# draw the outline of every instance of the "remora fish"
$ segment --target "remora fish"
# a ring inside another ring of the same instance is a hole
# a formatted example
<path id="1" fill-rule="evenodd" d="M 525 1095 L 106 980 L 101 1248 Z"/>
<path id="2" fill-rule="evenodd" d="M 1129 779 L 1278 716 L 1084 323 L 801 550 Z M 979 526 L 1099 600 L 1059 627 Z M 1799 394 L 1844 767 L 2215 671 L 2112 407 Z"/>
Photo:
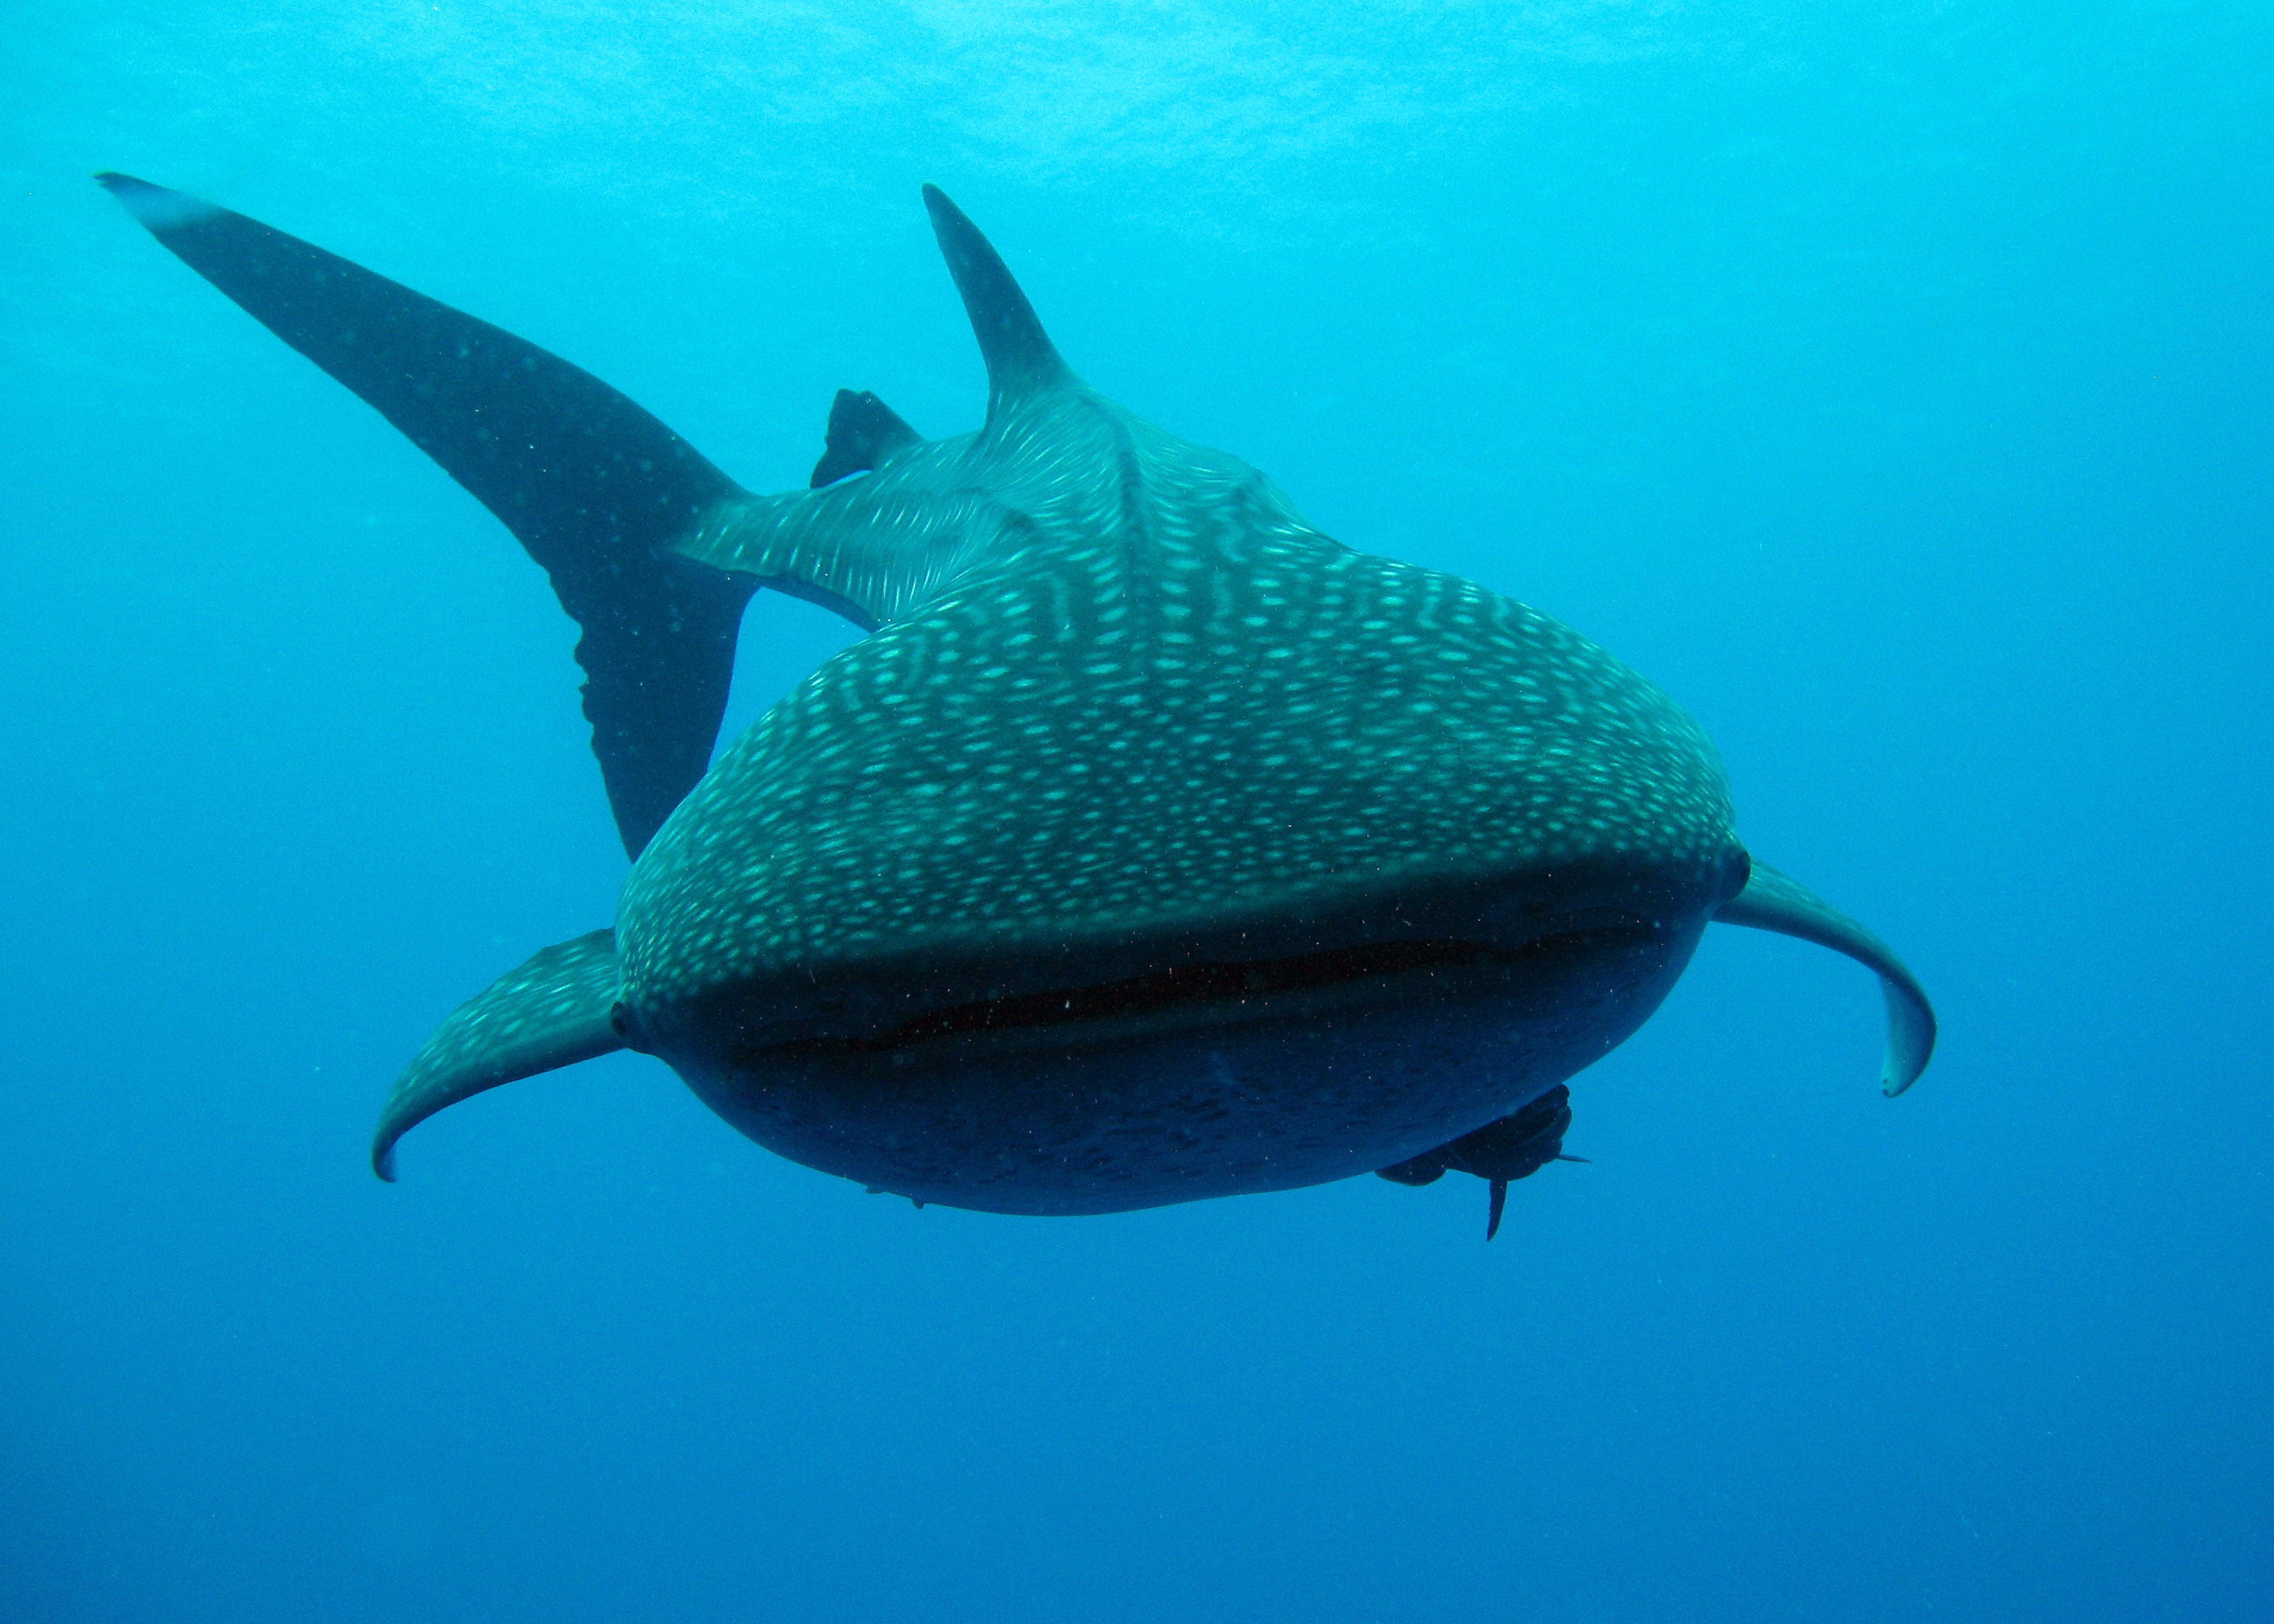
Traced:
<path id="1" fill-rule="evenodd" d="M 1878 939 L 1737 845 L 1722 771 L 1699 728 L 1653 688 L 1556 621 L 1466 581 L 1353 551 L 1316 530 L 1257 470 L 1163 432 L 1091 389 L 1065 365 L 995 250 L 941 192 L 923 194 L 990 380 L 982 430 L 927 442 L 872 395 L 840 392 L 810 491 L 750 495 L 631 401 L 553 355 L 254 221 L 125 176 L 99 179 L 169 249 L 407 433 L 520 538 L 577 624 L 595 749 L 632 868 L 614 926 L 542 951 L 448 1019 L 386 1102 L 373 1155 L 382 1177 L 406 1129 L 472 1093 L 626 1047 L 661 1057 L 735 1128 L 790 1159 L 922 1201 L 1020 1214 L 1096 1213 L 1315 1184 L 1373 1170 L 1413 1184 L 1459 1167 L 1504 1185 L 1556 1155 L 1569 1116 L 1559 1085 L 1632 1034 L 1664 998 L 1712 919 L 1783 932 L 1843 951 L 1879 973 L 1890 1019 L 1883 1087 L 1899 1094 L 1927 1064 L 1934 1020 L 1916 981 Z M 710 765 L 742 606 L 763 586 L 821 603 L 865 628 Z"/>

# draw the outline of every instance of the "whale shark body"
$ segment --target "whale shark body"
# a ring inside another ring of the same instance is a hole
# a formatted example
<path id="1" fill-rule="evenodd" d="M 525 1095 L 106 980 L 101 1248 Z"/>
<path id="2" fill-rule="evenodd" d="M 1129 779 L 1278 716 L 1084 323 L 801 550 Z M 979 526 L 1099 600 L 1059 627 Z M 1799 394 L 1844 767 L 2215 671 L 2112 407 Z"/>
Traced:
<path id="1" fill-rule="evenodd" d="M 1927 1064 L 1934 1019 L 1918 983 L 1881 942 L 1738 845 L 1721 767 L 1700 729 L 1658 690 L 1555 620 L 1467 581 L 1354 551 L 1321 533 L 1254 468 L 1157 430 L 1072 373 L 994 249 L 941 192 L 924 198 L 987 365 L 990 394 L 980 431 L 926 441 L 872 394 L 840 392 L 809 490 L 752 495 L 608 385 L 534 346 L 245 217 L 121 175 L 98 177 L 164 245 L 403 430 L 516 532 L 577 622 L 595 751 L 632 866 L 614 926 L 544 950 L 448 1019 L 387 1100 L 373 1153 L 382 1177 L 406 1129 L 473 1093 L 625 1047 L 659 1056 L 745 1135 L 801 1163 L 922 1201 L 1004 1213 L 1082 1214 L 1312 1184 L 1369 1171 L 1413 1184 L 1460 1168 L 1504 1188 L 1560 1152 L 1568 1079 L 1623 1041 L 1659 1006 L 1713 920 L 1801 936 L 1876 970 L 1889 1012 L 1884 1089 L 1899 1094 Z M 825 663 L 712 763 L 742 606 L 762 587 L 818 602 L 870 634 Z"/>

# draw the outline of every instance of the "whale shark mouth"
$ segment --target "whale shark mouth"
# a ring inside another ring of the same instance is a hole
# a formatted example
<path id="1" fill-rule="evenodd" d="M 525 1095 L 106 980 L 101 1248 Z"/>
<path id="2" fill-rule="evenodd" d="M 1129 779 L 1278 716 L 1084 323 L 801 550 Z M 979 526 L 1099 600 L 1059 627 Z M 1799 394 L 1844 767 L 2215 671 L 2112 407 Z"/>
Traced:
<path id="1" fill-rule="evenodd" d="M 1108 1028 L 1134 1034 L 1142 1028 L 1276 1017 L 1362 1004 L 1373 997 L 1459 996 L 1481 986 L 1555 977 L 1557 968 L 1657 945 L 1658 931 L 1642 923 L 1619 923 L 1543 935 L 1512 949 L 1460 938 L 1389 942 L 1261 960 L 1200 962 L 1101 984 L 1002 996 L 934 1009 L 871 1037 L 839 1039 L 843 1049 L 864 1055 L 901 1050 L 944 1040 L 1025 1036 L 1074 1041 Z"/>

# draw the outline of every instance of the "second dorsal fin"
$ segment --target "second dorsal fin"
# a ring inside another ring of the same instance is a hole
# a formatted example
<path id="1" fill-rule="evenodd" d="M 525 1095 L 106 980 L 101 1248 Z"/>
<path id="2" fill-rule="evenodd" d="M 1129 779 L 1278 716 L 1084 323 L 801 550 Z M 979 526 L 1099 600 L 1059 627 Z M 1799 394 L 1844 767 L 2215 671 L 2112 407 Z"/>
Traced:
<path id="1" fill-rule="evenodd" d="M 901 447 L 920 442 L 922 437 L 874 394 L 840 389 L 836 395 L 828 420 L 825 452 L 813 470 L 809 483 L 816 490 L 855 473 L 873 470 Z"/>
<path id="2" fill-rule="evenodd" d="M 1004 261 L 971 221 L 937 187 L 926 185 L 922 193 L 941 250 L 964 303 L 989 373 L 990 422 L 1003 407 L 1072 376 Z"/>

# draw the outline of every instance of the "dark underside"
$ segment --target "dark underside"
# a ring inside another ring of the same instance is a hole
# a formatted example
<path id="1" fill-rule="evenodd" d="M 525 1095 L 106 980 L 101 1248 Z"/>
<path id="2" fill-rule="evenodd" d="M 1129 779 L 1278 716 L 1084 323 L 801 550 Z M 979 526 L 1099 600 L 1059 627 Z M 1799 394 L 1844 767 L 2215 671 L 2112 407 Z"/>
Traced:
<path id="1" fill-rule="evenodd" d="M 1655 1010 L 1694 950 L 1705 917 L 1687 910 L 1680 920 L 1600 925 L 1541 936 L 1510 949 L 1452 937 L 1382 943 L 1252 961 L 1203 961 L 1096 984 L 947 1004 L 862 1037 L 721 1044 L 709 1054 L 666 1054 L 708 1104 L 751 1138 L 794 1161 L 922 1201 L 1013 1214 L 1105 1213 L 1240 1192 L 1298 1187 L 1371 1171 L 1425 1152 L 1521 1106 L 1608 1052 Z"/>

